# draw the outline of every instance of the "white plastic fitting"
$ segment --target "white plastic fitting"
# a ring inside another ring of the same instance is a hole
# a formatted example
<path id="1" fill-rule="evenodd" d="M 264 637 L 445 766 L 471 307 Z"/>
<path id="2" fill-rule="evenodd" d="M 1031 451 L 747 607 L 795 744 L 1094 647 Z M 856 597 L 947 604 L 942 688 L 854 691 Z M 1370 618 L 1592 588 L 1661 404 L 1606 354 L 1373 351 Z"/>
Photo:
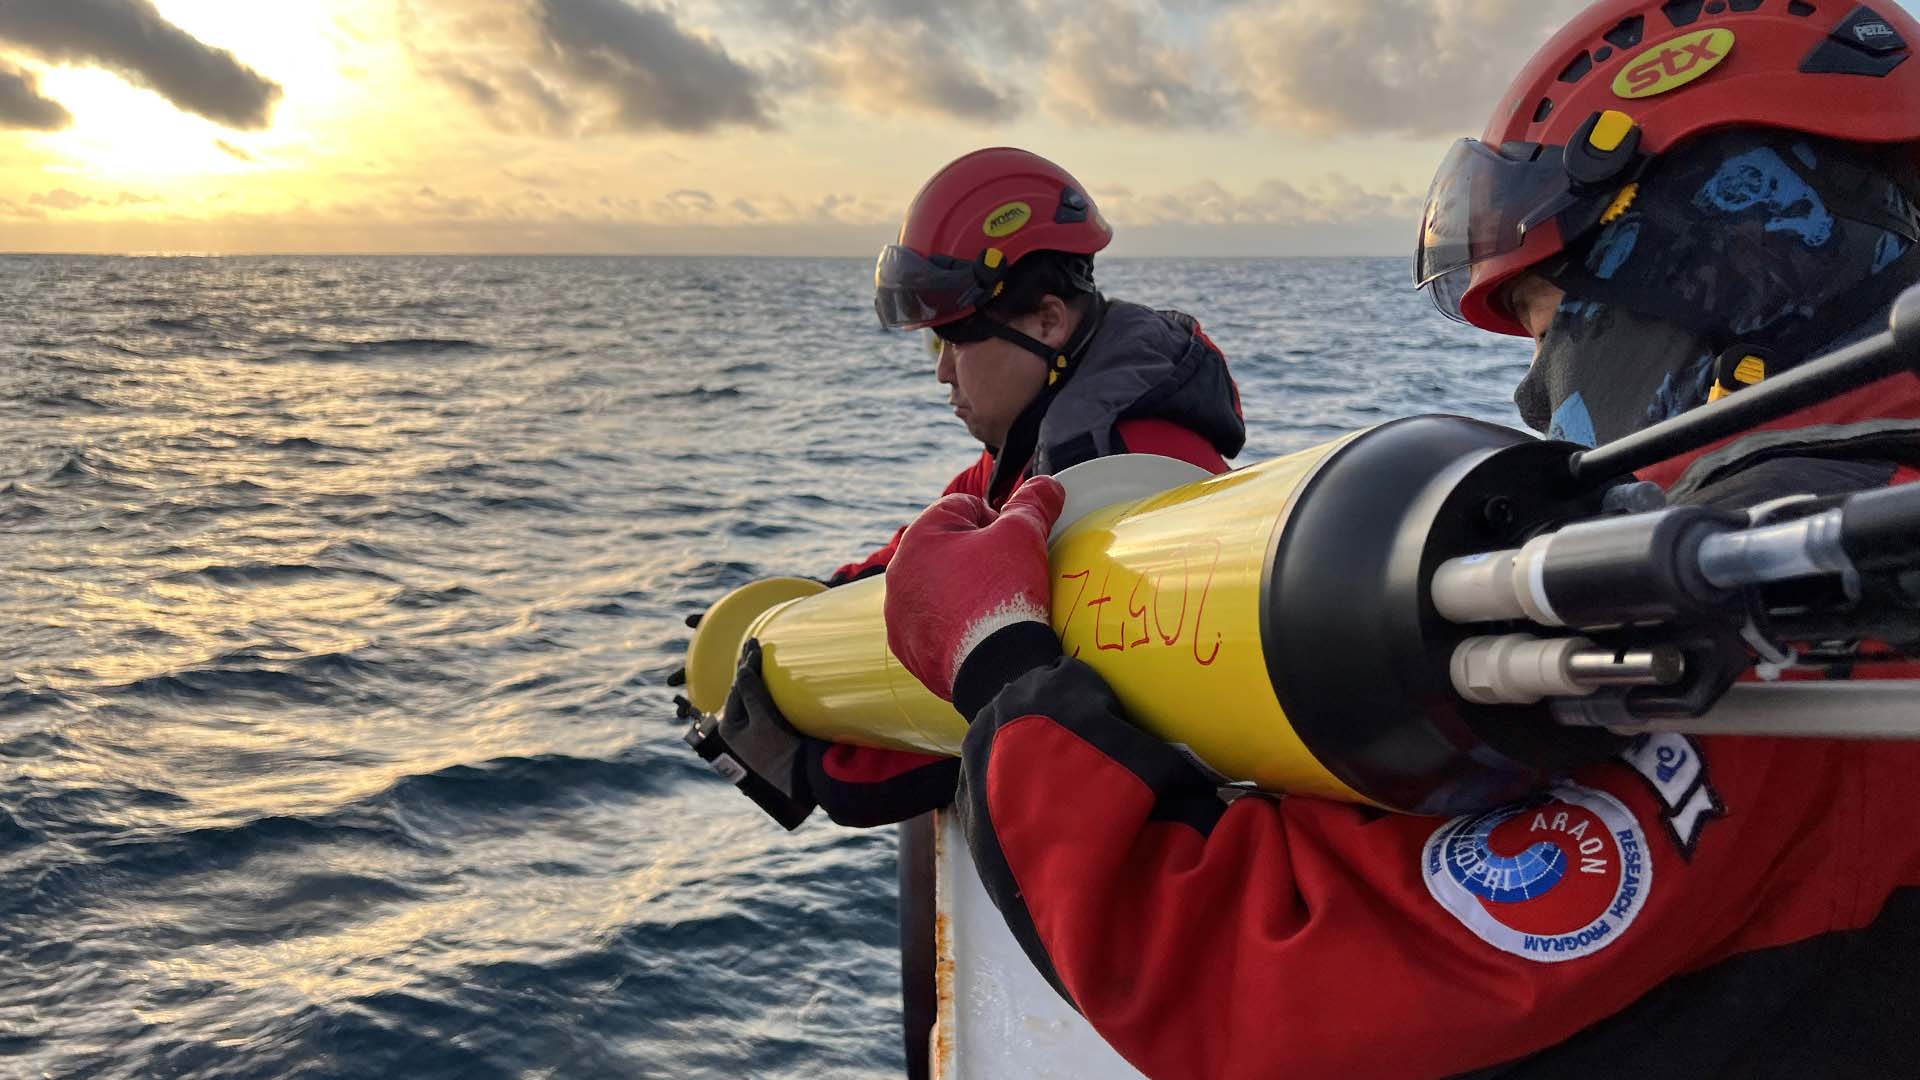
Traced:
<path id="1" fill-rule="evenodd" d="M 1453 654 L 1449 672 L 1456 691 L 1470 703 L 1485 705 L 1520 705 L 1537 703 L 1546 697 L 1589 696 L 1596 688 L 1577 680 L 1572 671 L 1573 656 L 1595 647 L 1592 641 L 1579 637 L 1542 639 L 1523 634 L 1472 638 L 1460 644 Z"/>

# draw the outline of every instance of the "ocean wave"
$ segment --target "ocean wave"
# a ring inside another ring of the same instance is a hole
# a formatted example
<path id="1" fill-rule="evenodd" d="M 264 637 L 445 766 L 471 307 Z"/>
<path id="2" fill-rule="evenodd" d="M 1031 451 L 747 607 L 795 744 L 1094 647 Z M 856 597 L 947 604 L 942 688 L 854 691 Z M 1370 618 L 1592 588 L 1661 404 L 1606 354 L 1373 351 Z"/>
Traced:
<path id="1" fill-rule="evenodd" d="M 58 691 L 46 688 L 32 689 L 21 686 L 12 686 L 0 692 L 0 718 L 13 717 L 39 709 L 67 704 L 71 699 Z M 6 756 L 5 748 L 0 745 L 0 756 Z"/>
<path id="2" fill-rule="evenodd" d="M 211 316 L 204 314 L 192 314 L 194 315 L 171 317 L 156 317 L 146 320 L 144 324 L 147 328 L 164 331 L 206 331 L 214 328 L 214 321 Z"/>
<path id="3" fill-rule="evenodd" d="M 728 528 L 729 535 L 749 539 L 770 539 L 794 534 L 806 531 L 799 527 L 775 521 L 738 521 Z"/>
<path id="4" fill-rule="evenodd" d="M 475 814 L 490 818 L 535 806 L 592 802 L 612 794 L 629 797 L 665 794 L 672 786 L 666 774 L 616 761 L 553 754 L 530 757 L 497 759 L 478 765 L 456 765 L 429 774 L 404 777 L 374 800 L 375 805 L 451 816 L 442 820 L 450 826 L 460 827 Z"/>
<path id="5" fill-rule="evenodd" d="M 307 453 L 333 453 L 364 454 L 370 452 L 359 447 L 324 441 L 304 436 L 287 436 L 289 437 L 254 439 L 248 440 L 248 445 L 268 450 Z"/>
<path id="6" fill-rule="evenodd" d="M 127 831 L 96 844 L 99 863 L 117 876 L 199 874 L 237 867 L 265 853 L 313 850 L 347 850 L 359 844 L 400 851 L 423 852 L 438 850 L 440 845 L 410 829 L 383 809 L 357 805 L 318 815 L 269 815 L 231 824 L 183 829 L 152 828 Z M 85 879 L 91 867 L 79 867 L 74 876 Z M 62 890 L 50 889 L 49 894 L 58 895 Z"/>
<path id="7" fill-rule="evenodd" d="M 688 587 L 698 593 L 703 593 L 709 590 L 731 590 L 747 583 L 762 575 L 763 571 L 755 564 L 729 560 L 725 561 L 705 560 L 687 568 L 682 576 Z"/>
<path id="8" fill-rule="evenodd" d="M 39 830 L 29 828 L 23 825 L 11 810 L 0 806 L 0 856 L 8 856 L 23 848 L 39 842 L 45 837 Z"/>
<path id="9" fill-rule="evenodd" d="M 711 389 L 701 385 L 688 389 L 661 391 L 649 395 L 650 399 L 656 401 L 665 401 L 688 400 L 702 402 L 729 401 L 743 397 L 743 391 L 735 387 L 723 387 Z"/>
<path id="10" fill-rule="evenodd" d="M 151 483 L 136 469 L 127 467 L 104 451 L 80 448 L 68 449 L 60 454 L 58 462 L 39 474 L 38 483 L 51 490 L 69 489 L 80 486 L 97 486 L 112 489 L 143 491 L 151 489 Z"/>
<path id="11" fill-rule="evenodd" d="M 386 522 L 403 522 L 452 529 L 467 528 L 470 523 L 467 519 L 436 509 L 412 506 L 379 505 L 352 513 L 336 515 L 334 519 L 340 524 L 353 525 L 376 524 Z"/>
<path id="12" fill-rule="evenodd" d="M 391 606 L 404 608 L 427 609 L 462 603 L 480 596 L 475 590 L 462 586 L 455 585 L 436 589 L 406 588 L 396 593 L 387 601 Z"/>
<path id="13" fill-rule="evenodd" d="M 224 949 L 281 944 L 311 935 L 324 935 L 378 916 L 382 908 L 425 900 L 430 892 L 383 876 L 318 870 L 281 877 L 265 887 L 200 891 L 190 896 L 192 920 L 156 927 L 151 932 L 154 946 L 177 950 L 209 945 Z"/>
<path id="14" fill-rule="evenodd" d="M 567 499 L 541 496 L 479 496 L 473 499 L 474 504 L 484 510 L 505 511 L 534 511 L 557 514 L 574 514 L 579 509 Z"/>
<path id="15" fill-rule="evenodd" d="M 491 347 L 483 343 L 461 338 L 391 338 L 363 341 L 325 343 L 286 349 L 279 355 L 329 361 L 364 361 L 392 357 L 426 356 L 457 352 L 487 352 Z"/>
<path id="16" fill-rule="evenodd" d="M 0 525 L 19 526 L 48 518 L 52 512 L 35 502 L 33 498 L 11 485 L 4 489 L 0 489 Z"/>
<path id="17" fill-rule="evenodd" d="M 93 692 L 108 697 L 211 701 L 238 694 L 271 701 L 310 704 L 343 703 L 350 698 L 362 705 L 384 701 L 384 694 L 356 692 L 355 685 L 383 671 L 384 665 L 344 651 L 285 657 L 257 647 L 242 647 L 192 667 L 151 675 Z"/>
<path id="18" fill-rule="evenodd" d="M 204 583 L 231 587 L 262 585 L 278 585 L 307 580 L 349 577 L 392 583 L 393 578 L 378 572 L 357 567 L 298 562 L 294 563 L 257 561 L 251 562 L 209 564 L 195 569 L 176 571 L 160 576 L 157 580 L 167 583 Z"/>
<path id="19" fill-rule="evenodd" d="M 108 410 L 111 406 L 85 394 L 77 391 L 63 391 L 61 392 L 32 395 L 24 399 L 25 403 L 37 409 L 63 414 L 78 410 L 92 412 L 100 412 Z"/>
<path id="20" fill-rule="evenodd" d="M 13 820 L 21 835 L 36 839 L 102 835 L 102 822 L 116 821 L 123 822 L 136 817 L 150 819 L 159 812 L 183 808 L 188 801 L 173 792 L 127 784 L 108 786 L 70 782 L 54 790 L 42 791 L 16 799 L 12 804 Z"/>

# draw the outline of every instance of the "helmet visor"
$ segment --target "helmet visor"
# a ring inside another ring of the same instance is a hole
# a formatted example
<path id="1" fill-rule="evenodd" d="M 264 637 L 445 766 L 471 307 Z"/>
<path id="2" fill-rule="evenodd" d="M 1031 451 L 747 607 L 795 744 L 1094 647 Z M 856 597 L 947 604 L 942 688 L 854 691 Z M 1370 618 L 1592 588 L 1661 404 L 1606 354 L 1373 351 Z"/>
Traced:
<path id="1" fill-rule="evenodd" d="M 989 298 L 988 291 L 976 277 L 972 264 L 945 256 L 927 257 L 901 245 L 890 245 L 882 250 L 875 269 L 875 310 L 883 327 L 899 330 L 924 328 L 962 316 Z"/>
<path id="2" fill-rule="evenodd" d="M 1529 147 L 1525 157 L 1508 157 L 1475 140 L 1461 140 L 1450 149 L 1429 190 L 1415 258 L 1415 287 L 1428 288 L 1437 307 L 1452 319 L 1462 320 L 1460 304 L 1471 283 L 1474 265 L 1519 249 L 1525 241 L 1528 230 L 1560 213 L 1575 201 L 1558 147 Z"/>

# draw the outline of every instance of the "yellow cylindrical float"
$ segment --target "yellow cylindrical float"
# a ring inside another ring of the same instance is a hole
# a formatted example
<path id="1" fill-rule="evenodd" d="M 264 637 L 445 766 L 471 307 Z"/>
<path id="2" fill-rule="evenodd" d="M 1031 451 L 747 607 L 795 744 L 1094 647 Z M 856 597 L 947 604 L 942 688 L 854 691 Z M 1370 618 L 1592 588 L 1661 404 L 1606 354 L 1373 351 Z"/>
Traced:
<path id="1" fill-rule="evenodd" d="M 1497 804 L 1608 750 L 1605 736 L 1570 735 L 1514 725 L 1514 713 L 1470 706 L 1451 689 L 1446 662 L 1463 633 L 1434 614 L 1424 584 L 1441 559 L 1502 546 L 1506 529 L 1598 509 L 1593 496 L 1539 481 L 1564 460 L 1564 451 L 1519 433 L 1459 417 L 1418 416 L 1215 477 L 1167 459 L 1104 458 L 1064 472 L 1068 507 L 1051 543 L 1052 624 L 1067 654 L 1092 666 L 1110 684 L 1130 721 L 1184 751 L 1227 781 L 1414 812 L 1439 813 Z M 967 730 L 965 721 L 902 668 L 886 646 L 884 575 L 830 590 L 805 579 L 769 579 L 735 590 L 704 617 L 688 656 L 689 698 L 709 714 L 723 706 L 743 642 L 758 639 L 767 688 L 788 721 L 807 734 L 837 742 L 956 755 Z M 1478 508 L 1491 497 L 1517 525 L 1498 525 Z"/>
<path id="2" fill-rule="evenodd" d="M 1067 651 L 1105 676 L 1136 723 L 1188 751 L 1222 776 L 1266 788 L 1366 802 L 1308 752 L 1274 696 L 1262 651 L 1259 598 L 1270 555 L 1294 493 L 1319 464 L 1349 440 L 1345 439 L 1251 467 L 1099 508 L 1057 532 L 1052 545 L 1053 625 Z M 795 578 L 755 582 L 746 602 L 774 601 L 743 633 L 725 621 L 710 624 L 726 636 L 760 641 L 764 678 L 783 714 L 802 732 L 832 741 L 957 755 L 967 726 L 952 706 L 927 691 L 887 650 L 883 612 L 885 577 L 879 576 L 826 591 Z M 732 669 L 714 669 L 709 661 L 689 663 L 690 697 L 710 713 L 723 704 Z M 1124 458 L 1089 463 L 1110 477 L 1129 466 Z M 711 652 L 708 614 L 694 646 Z M 738 609 L 737 594 L 715 607 L 715 614 Z M 1071 470 L 1061 479 L 1075 490 Z"/>

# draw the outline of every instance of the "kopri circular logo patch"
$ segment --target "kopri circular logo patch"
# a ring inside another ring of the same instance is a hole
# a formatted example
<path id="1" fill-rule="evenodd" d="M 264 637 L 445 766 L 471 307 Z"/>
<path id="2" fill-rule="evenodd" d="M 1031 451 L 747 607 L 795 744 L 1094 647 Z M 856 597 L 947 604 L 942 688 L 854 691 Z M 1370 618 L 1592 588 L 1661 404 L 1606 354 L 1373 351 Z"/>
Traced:
<path id="1" fill-rule="evenodd" d="M 1627 808 L 1610 794 L 1566 783 L 1547 794 L 1477 816 L 1461 816 L 1441 826 L 1428 841 L 1423 852 L 1423 874 L 1432 897 L 1484 941 L 1508 953 L 1541 962 L 1562 962 L 1593 954 L 1619 938 L 1643 908 L 1652 883 L 1652 864 L 1643 829 Z"/>

